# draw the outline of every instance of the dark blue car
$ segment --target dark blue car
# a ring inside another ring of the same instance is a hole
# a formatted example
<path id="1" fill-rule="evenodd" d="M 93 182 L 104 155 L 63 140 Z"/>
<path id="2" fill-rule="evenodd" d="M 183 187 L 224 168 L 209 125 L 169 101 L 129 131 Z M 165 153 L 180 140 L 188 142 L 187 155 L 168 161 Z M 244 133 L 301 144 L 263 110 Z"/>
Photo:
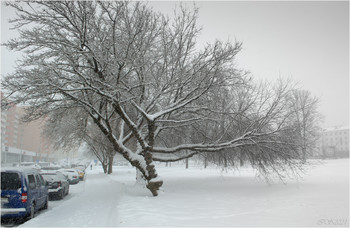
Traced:
<path id="1" fill-rule="evenodd" d="M 41 209 L 47 209 L 48 205 L 48 190 L 47 183 L 40 174 L 38 170 L 34 169 L 26 168 L 1 168 L 1 219 L 12 218 L 22 218 L 26 217 L 33 218 L 35 214 L 35 212 Z"/>

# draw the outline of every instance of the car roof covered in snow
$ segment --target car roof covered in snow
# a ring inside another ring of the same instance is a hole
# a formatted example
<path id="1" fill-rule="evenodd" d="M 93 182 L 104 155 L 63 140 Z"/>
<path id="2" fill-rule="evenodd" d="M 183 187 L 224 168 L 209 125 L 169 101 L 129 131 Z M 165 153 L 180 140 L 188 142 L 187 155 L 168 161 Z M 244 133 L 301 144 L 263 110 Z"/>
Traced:
<path id="1" fill-rule="evenodd" d="M 42 173 L 43 178 L 47 181 L 53 182 L 54 181 L 59 181 L 62 179 L 55 173 Z"/>
<path id="2" fill-rule="evenodd" d="M 39 173 L 39 171 L 37 169 L 28 167 L 2 167 L 1 170 L 1 172 L 13 172 L 30 173 Z"/>
<path id="3" fill-rule="evenodd" d="M 61 169 L 57 171 L 66 172 L 78 172 L 74 169 Z"/>

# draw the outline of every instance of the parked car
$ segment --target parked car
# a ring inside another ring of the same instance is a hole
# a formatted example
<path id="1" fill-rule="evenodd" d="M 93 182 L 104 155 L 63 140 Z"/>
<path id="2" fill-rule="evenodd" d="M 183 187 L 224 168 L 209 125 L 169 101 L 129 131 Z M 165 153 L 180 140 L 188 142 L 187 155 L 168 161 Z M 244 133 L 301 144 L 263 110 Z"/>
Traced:
<path id="1" fill-rule="evenodd" d="M 41 166 L 34 162 L 22 162 L 17 165 L 20 167 L 24 167 L 29 168 L 40 169 L 41 167 Z"/>
<path id="2" fill-rule="evenodd" d="M 36 211 L 40 209 L 48 209 L 48 199 L 49 197 L 47 184 L 43 178 L 40 174 L 38 170 L 30 168 L 16 167 L 1 168 L 1 218 L 23 218 L 27 217 L 32 218 L 34 217 Z"/>
<path id="3" fill-rule="evenodd" d="M 53 171 L 51 170 L 56 171 L 58 170 L 63 168 L 62 167 L 50 166 L 46 166 L 48 167 L 43 167 L 42 166 L 41 171 Z"/>
<path id="4" fill-rule="evenodd" d="M 51 163 L 50 162 L 46 162 L 41 161 L 37 162 L 38 165 L 42 167 L 49 167 Z"/>
<path id="5" fill-rule="evenodd" d="M 44 180 L 48 182 L 48 190 L 50 198 L 54 198 L 56 197 L 63 200 L 64 196 L 68 195 L 69 191 L 69 185 L 68 178 L 61 173 L 59 172 L 42 172 L 41 175 L 43 176 Z"/>
<path id="6" fill-rule="evenodd" d="M 78 172 L 80 181 L 83 181 L 85 176 L 85 168 L 87 167 L 83 166 L 78 166 L 74 168 L 77 172 Z"/>
<path id="7" fill-rule="evenodd" d="M 59 171 L 63 174 L 67 176 L 68 178 L 69 185 L 70 184 L 75 184 L 79 183 L 79 176 L 78 172 L 74 169 L 60 169 Z"/>
<path id="8" fill-rule="evenodd" d="M 39 164 L 42 168 L 45 167 L 50 167 L 59 169 L 62 168 L 61 166 L 55 163 L 49 162 L 38 162 L 38 166 Z"/>
<path id="9" fill-rule="evenodd" d="M 85 173 L 81 171 L 76 169 L 77 173 L 78 171 L 79 176 L 79 180 L 82 181 L 84 180 Z"/>

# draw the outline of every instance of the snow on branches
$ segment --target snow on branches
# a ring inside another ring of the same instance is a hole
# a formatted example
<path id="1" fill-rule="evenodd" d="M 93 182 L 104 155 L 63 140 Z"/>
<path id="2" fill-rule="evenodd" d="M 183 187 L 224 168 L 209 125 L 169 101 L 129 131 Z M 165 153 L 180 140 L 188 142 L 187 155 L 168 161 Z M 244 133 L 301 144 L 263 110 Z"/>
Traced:
<path id="1" fill-rule="evenodd" d="M 241 44 L 217 41 L 200 49 L 195 44 L 200 31 L 197 25 L 198 9 L 191 11 L 181 7 L 177 9 L 175 19 L 171 20 L 154 11 L 142 2 L 106 1 L 40 1 L 36 2 L 9 2 L 8 5 L 16 9 L 18 17 L 12 20 L 14 27 L 20 29 L 20 37 L 4 43 L 9 49 L 26 52 L 15 73 L 6 77 L 3 82 L 2 87 L 14 103 L 24 103 L 32 106 L 27 116 L 34 119 L 43 116 L 52 116 L 59 112 L 62 119 L 66 115 L 83 115 L 88 123 L 82 128 L 90 128 L 93 124 L 95 133 L 91 130 L 84 131 L 87 135 L 78 135 L 90 142 L 92 147 L 101 140 L 92 140 L 92 137 L 103 137 L 114 151 L 121 154 L 142 173 L 152 194 L 156 196 L 163 182 L 158 177 L 153 161 L 171 161 L 185 159 L 198 154 L 207 154 L 230 153 L 256 164 L 275 165 L 274 161 L 299 159 L 298 144 L 289 133 L 293 132 L 287 121 L 290 111 L 285 103 L 291 88 L 290 83 L 277 83 L 275 87 L 264 85 L 257 86 L 248 78 L 248 74 L 234 67 L 235 56 L 241 49 Z"/>

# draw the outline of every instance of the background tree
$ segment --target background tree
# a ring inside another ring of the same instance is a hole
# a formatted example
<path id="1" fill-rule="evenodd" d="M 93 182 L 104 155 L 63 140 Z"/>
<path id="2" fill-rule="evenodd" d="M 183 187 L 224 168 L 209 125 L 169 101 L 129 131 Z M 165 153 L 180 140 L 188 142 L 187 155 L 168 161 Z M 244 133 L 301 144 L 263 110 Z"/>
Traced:
<path id="1" fill-rule="evenodd" d="M 57 111 L 51 114 L 46 123 L 44 130 L 44 134 L 49 138 L 56 149 L 68 150 L 77 145 L 85 145 L 88 152 L 96 157 L 101 162 L 104 172 L 110 174 L 112 171 L 113 160 L 116 153 L 112 145 L 96 126 L 95 124 L 91 123 L 91 118 L 79 109 L 68 109 L 61 112 Z"/>
<path id="2" fill-rule="evenodd" d="M 299 167 L 300 154 L 296 144 L 284 133 L 291 127 L 285 121 L 289 113 L 285 103 L 287 95 L 291 88 L 288 83 L 279 82 L 273 87 L 257 87 L 246 94 L 249 98 L 247 103 L 240 101 L 236 93 L 252 86 L 243 73 L 235 68 L 234 60 L 241 47 L 240 43 L 225 43 L 218 41 L 207 45 L 200 51 L 196 46 L 196 40 L 200 31 L 196 23 L 198 16 L 198 10 L 189 11 L 181 7 L 175 11 L 175 16 L 172 21 L 148 8 L 146 4 L 140 2 L 100 1 L 41 1 L 43 2 L 7 3 L 17 10 L 18 17 L 12 21 L 20 33 L 20 37 L 9 41 L 4 45 L 13 50 L 22 51 L 26 54 L 14 73 L 4 79 L 2 86 L 14 103 L 24 103 L 31 106 L 27 113 L 30 120 L 68 111 L 84 113 L 111 144 L 115 152 L 119 153 L 139 171 L 146 181 L 147 187 L 155 197 L 164 182 L 158 177 L 154 161 L 168 162 L 182 160 L 201 153 L 224 154 L 236 157 L 242 153 L 255 166 L 265 173 Z M 243 103 L 240 111 L 228 109 L 235 104 Z M 238 131 L 236 122 L 244 123 Z M 33 25 L 29 30 L 24 27 L 29 24 Z M 86 134 L 86 129 L 82 129 L 81 134 Z M 57 114 L 55 118 L 64 117 Z"/>
<path id="3" fill-rule="evenodd" d="M 310 92 L 305 90 L 298 90 L 296 89 L 291 92 L 289 103 L 292 114 L 290 120 L 289 120 L 294 126 L 295 133 L 300 142 L 302 150 L 302 154 L 304 161 L 308 156 L 312 156 L 315 151 L 316 147 L 316 143 L 320 136 L 320 130 L 319 124 L 322 119 L 317 109 L 319 101 L 318 98 L 312 96 Z"/>

